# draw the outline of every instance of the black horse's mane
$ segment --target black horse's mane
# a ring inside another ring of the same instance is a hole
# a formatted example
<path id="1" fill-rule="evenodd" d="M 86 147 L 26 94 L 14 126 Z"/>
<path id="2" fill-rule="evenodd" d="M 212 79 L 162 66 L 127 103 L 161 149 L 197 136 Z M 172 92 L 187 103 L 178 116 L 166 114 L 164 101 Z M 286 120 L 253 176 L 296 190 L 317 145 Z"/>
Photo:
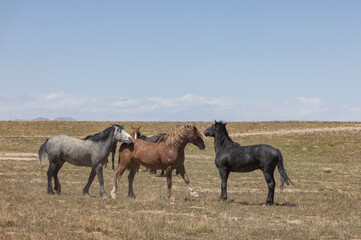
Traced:
<path id="1" fill-rule="evenodd" d="M 112 125 L 111 127 L 110 127 L 99 133 L 92 135 L 86 136 L 88 137 L 83 138 L 84 141 L 90 140 L 94 142 L 99 142 L 107 140 L 109 137 L 109 135 L 113 133 L 115 129 Z M 117 125 L 117 126 L 123 128 L 119 125 Z"/>
<path id="2" fill-rule="evenodd" d="M 226 124 L 221 121 L 220 122 L 216 122 L 216 125 L 220 126 L 219 130 L 220 130 L 219 132 L 221 136 L 222 137 L 224 142 L 226 142 L 225 146 L 224 144 L 223 146 L 226 148 L 230 149 L 242 147 L 241 146 L 239 143 L 233 141 L 229 136 L 228 132 L 226 128 Z"/>

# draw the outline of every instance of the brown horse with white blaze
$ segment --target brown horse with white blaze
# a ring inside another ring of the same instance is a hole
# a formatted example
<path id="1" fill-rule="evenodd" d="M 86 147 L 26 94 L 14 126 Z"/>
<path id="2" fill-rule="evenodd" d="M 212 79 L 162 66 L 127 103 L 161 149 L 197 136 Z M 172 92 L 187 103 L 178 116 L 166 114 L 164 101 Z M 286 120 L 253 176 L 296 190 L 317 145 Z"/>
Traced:
<path id="1" fill-rule="evenodd" d="M 128 197 L 135 198 L 135 195 L 133 191 L 133 181 L 138 168 L 141 165 L 145 166 L 146 168 L 164 170 L 166 171 L 168 189 L 166 198 L 171 199 L 172 175 L 173 169 L 177 169 L 180 174 L 187 185 L 193 197 L 199 197 L 198 193 L 191 187 L 190 182 L 185 170 L 184 163 L 185 158 L 184 151 L 187 144 L 191 143 L 203 150 L 205 146 L 202 135 L 194 124 L 187 124 L 185 125 L 177 126 L 170 131 L 166 135 L 161 137 L 157 143 L 153 143 L 134 139 L 132 144 L 124 144 L 120 147 L 119 154 L 120 163 L 115 171 L 114 180 L 114 186 L 111 195 L 112 198 L 116 198 L 117 186 L 121 176 L 128 167 L 130 167 L 130 171 L 128 177 L 129 184 Z"/>

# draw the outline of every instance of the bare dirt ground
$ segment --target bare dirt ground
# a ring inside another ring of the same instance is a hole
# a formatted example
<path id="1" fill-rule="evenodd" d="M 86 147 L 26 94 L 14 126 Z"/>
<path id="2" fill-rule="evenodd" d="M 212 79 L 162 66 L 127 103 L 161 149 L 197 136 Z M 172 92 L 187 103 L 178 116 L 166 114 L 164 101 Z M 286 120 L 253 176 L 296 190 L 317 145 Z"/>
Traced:
<path id="1" fill-rule="evenodd" d="M 354 126 L 350 127 L 337 127 L 317 128 L 312 128 L 296 129 L 288 130 L 268 131 L 251 132 L 245 133 L 231 133 L 230 136 L 233 137 L 245 136 L 266 135 L 278 135 L 299 134 L 308 134 L 317 133 L 338 132 L 357 131 L 361 131 L 361 126 Z"/>

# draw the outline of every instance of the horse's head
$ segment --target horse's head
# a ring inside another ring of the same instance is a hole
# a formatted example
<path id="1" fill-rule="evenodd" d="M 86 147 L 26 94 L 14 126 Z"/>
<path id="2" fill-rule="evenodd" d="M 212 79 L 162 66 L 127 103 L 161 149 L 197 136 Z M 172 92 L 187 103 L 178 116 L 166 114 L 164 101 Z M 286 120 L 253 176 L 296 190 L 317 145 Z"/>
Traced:
<path id="1" fill-rule="evenodd" d="M 186 134 L 190 143 L 191 143 L 198 147 L 202 150 L 206 147 L 202 136 L 197 127 L 193 124 L 189 125 L 187 125 L 185 126 L 187 134 Z"/>
<path id="2" fill-rule="evenodd" d="M 121 141 L 126 143 L 130 143 L 132 142 L 132 138 L 124 129 L 122 125 L 115 124 L 113 125 L 114 131 L 114 139 L 117 141 Z"/>
<path id="3" fill-rule="evenodd" d="M 204 135 L 207 137 L 215 137 L 216 134 L 226 129 L 225 128 L 225 127 L 227 123 L 223 123 L 222 121 L 219 122 L 215 121 L 215 123 L 211 126 L 205 130 Z"/>
<path id="4" fill-rule="evenodd" d="M 140 129 L 141 127 L 136 128 L 132 126 L 133 133 L 130 135 L 134 138 L 132 139 L 139 139 L 141 135 L 140 133 Z"/>

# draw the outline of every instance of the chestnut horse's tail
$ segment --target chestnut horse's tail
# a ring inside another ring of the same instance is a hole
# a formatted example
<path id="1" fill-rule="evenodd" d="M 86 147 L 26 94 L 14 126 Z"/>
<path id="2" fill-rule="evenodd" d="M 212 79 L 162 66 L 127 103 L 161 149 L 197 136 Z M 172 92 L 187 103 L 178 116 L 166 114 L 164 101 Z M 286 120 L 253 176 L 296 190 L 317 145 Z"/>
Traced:
<path id="1" fill-rule="evenodd" d="M 42 144 L 38 152 L 39 160 L 40 160 L 40 164 L 45 164 L 46 162 L 47 155 L 46 150 L 46 145 L 49 139 L 48 139 L 43 143 L 45 144 Z"/>
<path id="2" fill-rule="evenodd" d="M 281 176 L 281 187 L 282 189 L 285 182 L 288 186 L 291 182 L 292 185 L 294 185 L 287 175 L 283 165 L 283 158 L 281 153 L 278 149 L 278 170 Z"/>

